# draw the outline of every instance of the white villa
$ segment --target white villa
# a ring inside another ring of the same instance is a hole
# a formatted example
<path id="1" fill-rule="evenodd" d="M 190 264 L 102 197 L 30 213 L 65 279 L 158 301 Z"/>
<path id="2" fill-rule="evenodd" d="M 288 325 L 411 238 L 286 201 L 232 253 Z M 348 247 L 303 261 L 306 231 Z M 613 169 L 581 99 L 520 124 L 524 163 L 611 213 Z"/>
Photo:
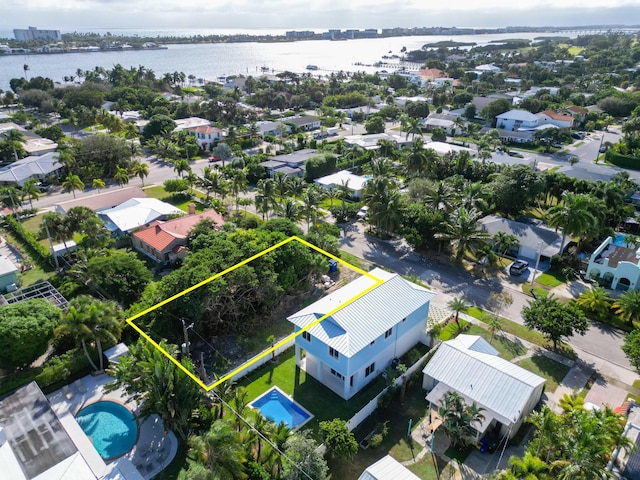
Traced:
<path id="1" fill-rule="evenodd" d="M 640 248 L 633 244 L 628 244 L 620 239 L 615 239 L 612 237 L 607 237 L 603 243 L 593 252 L 589 260 L 588 267 L 586 273 L 587 278 L 601 278 L 611 285 L 611 289 L 627 290 L 640 288 Z"/>
<path id="2" fill-rule="evenodd" d="M 496 116 L 496 127 L 500 129 L 513 131 L 518 130 L 532 130 L 538 127 L 540 121 L 539 117 L 525 110 L 518 110 L 514 109 Z"/>

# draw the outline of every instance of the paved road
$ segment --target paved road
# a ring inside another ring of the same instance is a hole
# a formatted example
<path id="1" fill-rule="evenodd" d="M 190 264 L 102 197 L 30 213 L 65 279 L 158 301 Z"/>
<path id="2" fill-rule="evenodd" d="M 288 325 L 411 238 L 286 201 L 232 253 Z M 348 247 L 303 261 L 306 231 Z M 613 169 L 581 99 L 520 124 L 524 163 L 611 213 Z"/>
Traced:
<path id="1" fill-rule="evenodd" d="M 339 240 L 340 248 L 361 258 L 404 275 L 416 275 L 439 292 L 436 298 L 440 303 L 446 303 L 451 297 L 462 297 L 470 304 L 485 307 L 487 300 L 492 292 L 507 292 L 513 297 L 513 304 L 502 313 L 503 316 L 518 323 L 523 323 L 520 313 L 532 298 L 522 292 L 519 284 L 507 278 L 479 278 L 457 268 L 430 260 L 424 262 L 404 241 L 396 240 L 387 242 L 378 240 L 365 234 L 362 223 L 354 223 Z M 572 337 L 570 343 L 581 360 L 602 374 L 630 385 L 639 378 L 629 363 L 621 349 L 623 334 L 607 325 L 594 324 L 584 336 Z"/>

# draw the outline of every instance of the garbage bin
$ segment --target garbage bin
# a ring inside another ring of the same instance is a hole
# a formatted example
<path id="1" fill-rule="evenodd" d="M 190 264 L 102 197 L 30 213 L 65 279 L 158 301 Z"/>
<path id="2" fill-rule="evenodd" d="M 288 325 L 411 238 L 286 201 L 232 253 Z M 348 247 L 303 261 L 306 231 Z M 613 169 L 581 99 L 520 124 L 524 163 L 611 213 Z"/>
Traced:
<path id="1" fill-rule="evenodd" d="M 338 271 L 338 263 L 336 260 L 332 259 L 330 259 L 329 262 L 329 273 L 336 272 Z"/>

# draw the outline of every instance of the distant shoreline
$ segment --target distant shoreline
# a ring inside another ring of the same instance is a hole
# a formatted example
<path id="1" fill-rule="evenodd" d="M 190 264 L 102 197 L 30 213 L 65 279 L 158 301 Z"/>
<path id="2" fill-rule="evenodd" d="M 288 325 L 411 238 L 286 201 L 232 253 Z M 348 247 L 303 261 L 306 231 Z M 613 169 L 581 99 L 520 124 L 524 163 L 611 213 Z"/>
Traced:
<path id="1" fill-rule="evenodd" d="M 425 36 L 462 36 L 528 33 L 552 33 L 583 32 L 589 34 L 619 33 L 623 34 L 638 33 L 640 26 L 602 25 L 598 26 L 557 27 L 550 26 L 540 27 L 466 28 L 446 27 L 418 27 L 410 28 L 329 30 L 321 33 L 307 30 L 297 31 L 288 31 L 283 34 L 249 33 L 224 34 L 160 35 L 119 34 L 87 32 L 89 33 L 62 33 L 62 41 L 48 47 L 55 50 L 43 51 L 48 45 L 46 41 L 36 42 L 20 42 L 10 39 L 0 39 L 0 44 L 5 41 L 10 51 L 0 49 L 0 55 L 7 54 L 31 55 L 37 54 L 77 53 L 112 51 L 167 49 L 166 45 L 191 44 L 240 43 L 283 43 L 318 40 L 341 41 L 349 40 Z M 148 43 L 157 44 L 153 47 L 143 46 Z M 451 40 L 452 45 L 459 43 Z"/>

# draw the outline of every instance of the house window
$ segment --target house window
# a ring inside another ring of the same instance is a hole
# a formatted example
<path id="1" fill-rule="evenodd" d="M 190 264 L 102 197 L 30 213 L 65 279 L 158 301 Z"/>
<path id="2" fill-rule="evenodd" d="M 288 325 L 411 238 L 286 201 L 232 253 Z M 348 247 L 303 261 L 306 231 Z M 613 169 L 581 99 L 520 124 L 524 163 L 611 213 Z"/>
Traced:
<path id="1" fill-rule="evenodd" d="M 303 331 L 302 336 L 302 338 L 309 342 L 311 341 L 311 336 L 309 332 L 307 331 Z"/>
<path id="2" fill-rule="evenodd" d="M 337 359 L 339 358 L 339 352 L 332 347 L 329 347 L 329 355 L 334 358 Z"/>
<path id="3" fill-rule="evenodd" d="M 385 332 L 385 339 L 391 336 L 393 332 L 393 328 L 391 328 Z"/>
<path id="4" fill-rule="evenodd" d="M 365 377 L 367 377 L 373 373 L 374 373 L 375 369 L 375 362 L 374 362 L 365 369 Z"/>
<path id="5" fill-rule="evenodd" d="M 352 375 L 350 378 L 350 387 L 353 387 L 354 380 L 354 376 Z"/>
<path id="6" fill-rule="evenodd" d="M 332 369 L 330 370 L 331 374 L 335 376 L 341 380 L 344 380 L 345 377 L 340 373 L 335 370 L 336 369 Z"/>

